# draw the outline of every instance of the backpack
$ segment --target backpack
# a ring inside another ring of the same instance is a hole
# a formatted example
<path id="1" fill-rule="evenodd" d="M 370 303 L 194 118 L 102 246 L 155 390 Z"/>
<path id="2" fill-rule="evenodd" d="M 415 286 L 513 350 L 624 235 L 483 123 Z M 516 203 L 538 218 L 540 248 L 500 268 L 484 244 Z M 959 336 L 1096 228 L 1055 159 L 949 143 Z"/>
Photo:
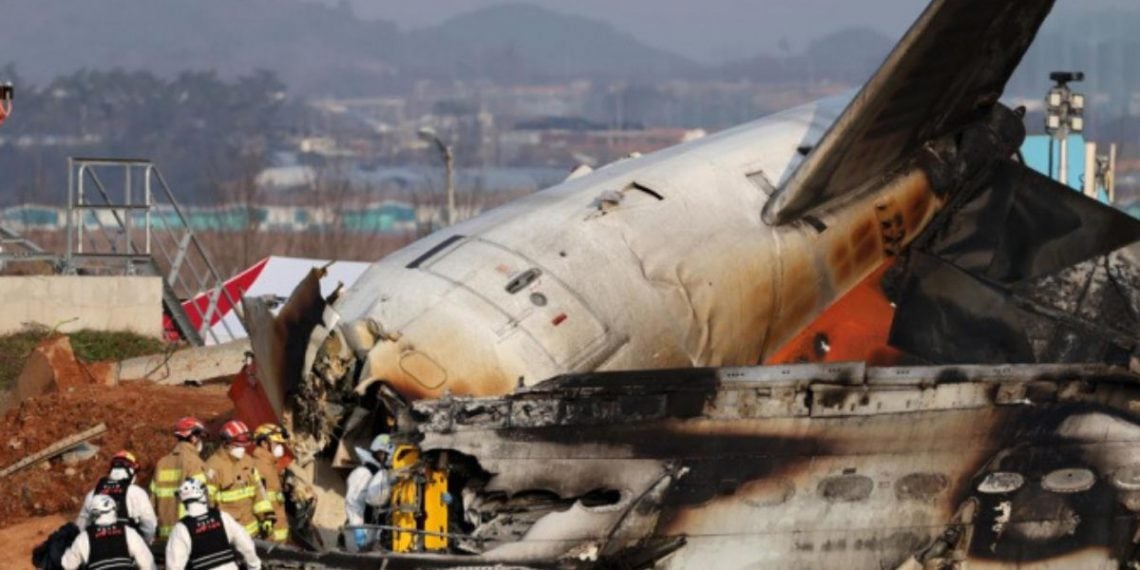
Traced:
<path id="1" fill-rule="evenodd" d="M 80 534 L 80 529 L 72 522 L 68 522 L 55 531 L 42 543 L 35 548 L 32 555 L 32 562 L 35 568 L 43 570 L 63 570 L 62 557 L 66 551 Z"/>

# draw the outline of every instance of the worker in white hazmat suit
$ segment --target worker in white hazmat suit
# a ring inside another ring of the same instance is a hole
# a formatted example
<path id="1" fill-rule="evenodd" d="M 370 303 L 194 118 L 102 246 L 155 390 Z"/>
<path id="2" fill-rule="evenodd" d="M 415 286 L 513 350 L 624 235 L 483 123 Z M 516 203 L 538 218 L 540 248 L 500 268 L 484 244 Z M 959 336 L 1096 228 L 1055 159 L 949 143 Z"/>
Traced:
<path id="1" fill-rule="evenodd" d="M 388 524 L 387 515 L 389 508 L 391 492 L 391 475 L 388 462 L 393 450 L 393 444 L 388 434 L 380 434 L 373 439 L 368 449 L 355 448 L 361 464 L 350 473 L 346 482 L 346 519 L 345 540 L 347 549 L 354 552 L 367 551 L 373 547 L 380 537 L 380 530 L 375 528 L 362 528 L 362 526 Z"/>

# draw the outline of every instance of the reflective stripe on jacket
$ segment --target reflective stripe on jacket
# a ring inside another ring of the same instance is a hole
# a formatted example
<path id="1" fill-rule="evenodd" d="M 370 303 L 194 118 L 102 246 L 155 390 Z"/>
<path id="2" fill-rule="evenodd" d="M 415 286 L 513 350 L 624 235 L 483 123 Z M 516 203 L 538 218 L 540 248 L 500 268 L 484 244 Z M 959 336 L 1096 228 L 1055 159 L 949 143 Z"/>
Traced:
<path id="1" fill-rule="evenodd" d="M 288 540 L 289 528 L 287 513 L 285 506 L 285 496 L 283 492 L 280 473 L 277 468 L 277 460 L 270 451 L 258 445 L 254 450 L 252 454 L 256 462 L 258 470 L 262 477 L 267 496 L 272 505 L 276 520 L 274 524 L 271 540 L 278 542 L 284 542 Z"/>
<path id="2" fill-rule="evenodd" d="M 158 519 L 158 538 L 164 541 L 169 535 L 173 526 L 185 513 L 178 496 L 178 490 L 183 480 L 188 477 L 195 478 L 206 483 L 206 468 L 194 445 L 188 442 L 180 441 L 171 452 L 156 463 L 154 475 L 150 484 L 150 494 Z"/>
<path id="3" fill-rule="evenodd" d="M 273 512 L 273 507 L 265 492 L 260 474 L 252 457 L 247 455 L 239 459 L 233 458 L 225 448 L 220 448 L 207 460 L 207 487 L 211 503 L 221 510 L 229 514 L 250 533 L 256 535 L 258 530 L 257 521 L 266 513 Z"/>

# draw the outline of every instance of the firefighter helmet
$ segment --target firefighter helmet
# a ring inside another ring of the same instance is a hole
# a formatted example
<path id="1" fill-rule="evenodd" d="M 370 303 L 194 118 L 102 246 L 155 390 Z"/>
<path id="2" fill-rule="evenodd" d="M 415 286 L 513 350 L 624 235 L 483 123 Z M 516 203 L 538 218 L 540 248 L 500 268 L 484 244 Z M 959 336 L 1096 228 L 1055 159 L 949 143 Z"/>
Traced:
<path id="1" fill-rule="evenodd" d="M 248 427 L 242 422 L 238 420 L 231 420 L 224 424 L 220 432 L 221 438 L 228 444 L 248 444 L 250 441 L 250 433 Z"/>
<path id="2" fill-rule="evenodd" d="M 111 463 L 111 467 L 124 467 L 128 468 L 133 472 L 139 468 L 139 464 L 135 455 L 127 450 L 120 450 L 112 456 Z"/>
<path id="3" fill-rule="evenodd" d="M 205 426 L 201 421 L 194 417 L 183 417 L 175 424 L 174 435 L 180 439 L 188 439 L 193 436 L 203 437 L 207 434 L 207 430 Z"/>
<path id="4" fill-rule="evenodd" d="M 288 437 L 288 433 L 284 428 L 277 424 L 269 423 L 264 423 L 257 427 L 253 437 L 254 441 L 259 443 L 266 440 L 275 443 L 283 444 L 287 443 Z"/>

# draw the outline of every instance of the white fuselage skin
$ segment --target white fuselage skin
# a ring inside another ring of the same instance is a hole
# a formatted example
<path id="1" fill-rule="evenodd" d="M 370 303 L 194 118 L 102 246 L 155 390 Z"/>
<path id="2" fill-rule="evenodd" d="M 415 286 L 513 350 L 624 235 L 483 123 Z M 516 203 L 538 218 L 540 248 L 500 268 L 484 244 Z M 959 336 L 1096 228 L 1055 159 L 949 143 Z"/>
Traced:
<path id="1" fill-rule="evenodd" d="M 812 213 L 814 219 L 775 227 L 762 222 L 761 213 L 771 190 L 786 178 L 844 108 L 846 98 L 803 106 L 706 138 L 641 157 L 624 160 L 438 232 L 376 262 L 333 305 L 342 333 L 357 356 L 366 360 L 357 388 L 383 380 L 408 397 L 433 397 L 444 393 L 481 395 L 502 394 L 562 373 L 701 366 L 753 365 L 760 362 L 917 234 L 941 204 L 921 172 L 913 169 L 882 180 Z"/>

